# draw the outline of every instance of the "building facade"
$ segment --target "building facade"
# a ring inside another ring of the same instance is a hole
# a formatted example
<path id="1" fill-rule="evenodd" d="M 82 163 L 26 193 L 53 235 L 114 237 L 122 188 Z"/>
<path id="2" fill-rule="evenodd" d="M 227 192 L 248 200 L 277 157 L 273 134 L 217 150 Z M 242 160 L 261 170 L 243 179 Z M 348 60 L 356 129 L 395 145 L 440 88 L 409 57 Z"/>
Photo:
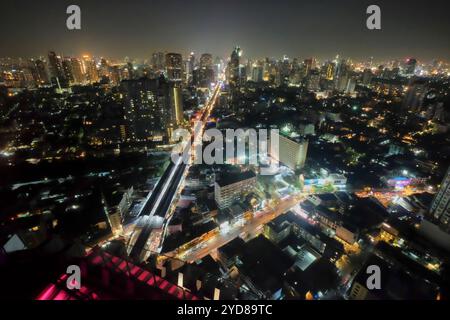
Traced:
<path id="1" fill-rule="evenodd" d="M 228 207 L 241 198 L 244 193 L 252 191 L 256 185 L 256 176 L 254 172 L 250 171 L 246 171 L 239 174 L 231 174 L 226 176 L 215 182 L 215 190 L 214 194 L 215 200 L 219 208 L 222 209 Z"/>

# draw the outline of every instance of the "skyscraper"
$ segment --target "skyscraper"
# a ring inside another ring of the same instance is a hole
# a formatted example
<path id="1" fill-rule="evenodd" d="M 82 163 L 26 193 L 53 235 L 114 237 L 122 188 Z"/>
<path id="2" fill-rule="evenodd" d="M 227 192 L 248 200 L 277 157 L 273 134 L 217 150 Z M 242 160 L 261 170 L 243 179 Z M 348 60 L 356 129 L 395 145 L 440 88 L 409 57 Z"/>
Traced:
<path id="1" fill-rule="evenodd" d="M 410 76 L 414 75 L 417 62 L 418 61 L 414 58 L 409 58 L 405 61 L 404 68 L 404 74 L 408 76 Z"/>
<path id="2" fill-rule="evenodd" d="M 156 52 L 152 54 L 152 60 L 151 58 L 152 67 L 156 72 L 164 70 L 165 66 L 165 54 L 162 52 Z"/>
<path id="3" fill-rule="evenodd" d="M 231 55 L 230 61 L 228 65 L 228 79 L 231 87 L 239 86 L 240 84 L 241 77 L 240 66 L 240 58 L 242 54 L 242 52 L 239 46 L 236 46 L 233 51 Z"/>
<path id="4" fill-rule="evenodd" d="M 335 64 L 332 62 L 327 62 L 326 67 L 326 72 L 325 76 L 327 80 L 333 80 L 335 71 Z"/>
<path id="5" fill-rule="evenodd" d="M 38 59 L 34 61 L 35 79 L 38 84 L 45 84 L 49 82 L 49 80 L 47 72 L 44 61 Z"/>
<path id="6" fill-rule="evenodd" d="M 187 84 L 189 84 L 190 83 L 192 79 L 195 66 L 195 57 L 194 52 L 191 52 L 187 60 L 184 61 L 185 66 L 184 69 L 184 79 Z"/>
<path id="7" fill-rule="evenodd" d="M 370 85 L 371 81 L 373 77 L 373 75 L 370 69 L 366 68 L 365 70 L 364 68 L 362 79 L 362 84 L 366 86 Z"/>
<path id="8" fill-rule="evenodd" d="M 83 74 L 81 61 L 77 58 L 72 58 L 70 59 L 71 63 L 72 72 L 74 83 L 80 84 L 83 83 L 84 79 L 84 75 Z"/>
<path id="9" fill-rule="evenodd" d="M 307 77 L 311 71 L 314 66 L 314 58 L 308 58 L 310 59 L 305 59 L 304 62 L 305 70 L 304 68 L 305 73 L 304 76 Z"/>
<path id="10" fill-rule="evenodd" d="M 203 68 L 212 68 L 213 64 L 213 59 L 212 55 L 208 53 L 205 53 L 201 55 L 200 60 L 200 67 Z"/>
<path id="11" fill-rule="evenodd" d="M 171 116 L 172 111 L 169 104 L 170 100 L 169 84 L 165 78 L 163 76 L 153 79 L 145 78 L 129 80 L 125 80 L 121 82 L 120 89 L 124 96 L 125 102 L 125 113 L 127 125 L 130 129 L 131 139 L 136 139 L 137 141 L 160 140 L 167 135 L 169 126 L 172 119 Z M 175 95 L 173 100 L 178 102 L 179 95 Z"/>
<path id="12" fill-rule="evenodd" d="M 67 58 L 67 57 L 62 60 L 62 66 L 65 78 L 69 83 L 73 83 L 74 81 L 71 62 L 70 58 Z"/>
<path id="13" fill-rule="evenodd" d="M 446 232 L 450 232 L 450 166 L 447 171 L 441 184 L 438 192 L 434 198 L 431 207 L 430 212 L 434 218 L 438 221 L 442 229 L 446 231 Z"/>
<path id="14" fill-rule="evenodd" d="M 183 106 L 182 101 L 181 86 L 177 83 L 172 83 L 171 86 L 169 94 L 170 100 L 170 117 L 171 121 L 170 121 L 173 126 L 182 124 L 183 118 Z"/>
<path id="15" fill-rule="evenodd" d="M 414 77 L 412 77 L 408 85 L 408 88 L 403 100 L 403 109 L 406 111 L 416 112 L 420 112 L 422 107 L 423 101 L 426 95 L 429 90 L 428 86 L 425 80 L 421 79 L 417 79 Z"/>
<path id="16" fill-rule="evenodd" d="M 279 63 L 278 66 L 278 71 L 277 84 L 280 85 L 287 85 L 289 82 L 289 78 L 291 71 L 291 65 L 289 59 L 285 54 L 283 58 Z"/>
<path id="17" fill-rule="evenodd" d="M 262 82 L 263 80 L 263 66 L 255 63 L 255 64 L 252 65 L 252 71 L 251 75 L 252 77 L 252 81 L 257 82 Z"/>
<path id="18" fill-rule="evenodd" d="M 48 62 L 50 77 L 52 84 L 55 85 L 65 86 L 65 85 L 67 81 L 66 81 L 61 60 L 61 57 L 56 54 L 55 52 L 51 51 L 50 51 L 48 55 L 49 60 Z"/>
<path id="19" fill-rule="evenodd" d="M 182 80 L 183 70 L 183 62 L 182 55 L 178 53 L 167 53 L 165 58 L 166 66 L 166 73 L 169 80 L 180 81 Z"/>
<path id="20" fill-rule="evenodd" d="M 99 80 L 97 68 L 95 62 L 90 56 L 86 55 L 84 56 L 83 57 L 83 61 L 85 73 L 86 77 L 88 82 L 93 83 L 98 81 Z"/>
<path id="21" fill-rule="evenodd" d="M 105 58 L 101 58 L 100 62 L 99 71 L 99 73 L 98 71 L 100 77 L 109 77 L 109 66 L 108 62 Z"/>
<path id="22" fill-rule="evenodd" d="M 316 70 L 312 70 L 309 74 L 307 78 L 307 89 L 311 91 L 319 91 L 320 89 L 320 75 L 318 71 Z"/>

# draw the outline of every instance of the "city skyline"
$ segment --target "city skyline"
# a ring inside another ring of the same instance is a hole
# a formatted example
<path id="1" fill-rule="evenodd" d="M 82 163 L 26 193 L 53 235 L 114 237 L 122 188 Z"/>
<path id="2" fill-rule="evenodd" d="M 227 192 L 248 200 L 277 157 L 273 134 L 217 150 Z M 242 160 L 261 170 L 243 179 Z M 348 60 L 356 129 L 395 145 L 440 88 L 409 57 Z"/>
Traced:
<path id="1" fill-rule="evenodd" d="M 68 1 L 41 1 L 37 3 L 30 1 L 4 4 L 0 16 L 5 26 L 15 26 L 0 28 L 0 36 L 5 44 L 0 50 L 0 56 L 37 56 L 53 49 L 68 55 L 83 55 L 87 49 L 96 55 L 117 58 L 127 56 L 144 59 L 155 51 L 179 52 L 186 56 L 189 52 L 209 52 L 221 57 L 228 56 L 229 47 L 240 45 L 245 48 L 244 55 L 252 57 L 279 57 L 285 54 L 291 57 L 307 57 L 312 56 L 322 59 L 336 54 L 358 60 L 368 56 L 378 60 L 414 56 L 422 60 L 448 60 L 450 53 L 448 42 L 450 26 L 446 14 L 447 2 L 437 0 L 425 3 L 409 0 L 408 5 L 386 1 L 377 1 L 381 9 L 382 30 L 368 30 L 365 25 L 367 16 L 365 11 L 370 2 L 348 0 L 338 2 L 302 3 L 286 0 L 279 2 L 274 10 L 273 2 L 261 1 L 211 3 L 199 0 L 186 3 L 175 0 L 162 2 L 158 1 L 149 2 L 135 1 L 125 4 L 114 1 L 78 2 L 82 13 L 82 29 L 73 31 L 68 30 L 65 25 Z M 429 6 L 441 8 L 433 11 Z"/>
<path id="2" fill-rule="evenodd" d="M 312 2 L 281 0 L 208 2 L 203 0 L 105 1 L 58 1 L 10 2 L 2 6 L 0 36 L 0 217 L 0 300 L 179 300 L 163 312 L 206 317 L 220 311 L 207 306 L 208 300 L 229 300 L 230 313 L 261 316 L 277 314 L 271 300 L 450 300 L 450 27 L 445 3 L 438 0 L 405 2 L 353 0 Z M 189 300 L 205 300 L 205 306 L 176 305 Z M 70 7 L 75 29 L 81 9 L 81 30 L 70 30 Z"/>

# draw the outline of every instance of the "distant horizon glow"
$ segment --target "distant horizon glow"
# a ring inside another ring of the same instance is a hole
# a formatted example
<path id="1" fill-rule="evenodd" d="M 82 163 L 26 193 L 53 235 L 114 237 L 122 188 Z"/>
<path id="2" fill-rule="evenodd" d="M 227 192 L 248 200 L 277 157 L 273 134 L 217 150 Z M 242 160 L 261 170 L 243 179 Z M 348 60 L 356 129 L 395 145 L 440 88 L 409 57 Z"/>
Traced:
<path id="1" fill-rule="evenodd" d="M 64 56 L 79 56 L 87 51 L 94 55 L 118 59 L 126 56 L 141 59 L 149 59 L 152 53 L 160 51 L 178 52 L 186 56 L 191 52 L 201 53 L 209 52 L 222 58 L 228 57 L 234 46 L 239 45 L 245 52 L 244 57 L 258 58 L 299 57 L 315 57 L 320 60 L 331 59 L 336 55 L 360 61 L 373 57 L 377 62 L 392 59 L 402 60 L 412 56 L 422 61 L 434 59 L 446 61 L 450 55 L 450 21 L 447 16 L 450 9 L 450 2 L 441 0 L 431 0 L 425 3 L 417 0 L 409 1 L 407 6 L 402 3 L 384 0 L 376 1 L 382 12 L 382 30 L 368 30 L 365 25 L 366 16 L 365 9 L 372 3 L 367 0 L 351 0 L 310 2 L 306 3 L 292 0 L 249 0 L 244 2 L 235 0 L 224 2 L 200 0 L 191 0 L 187 3 L 180 0 L 163 0 L 147 1 L 133 0 L 125 2 L 116 0 L 76 1 L 82 11 L 82 30 L 68 30 L 65 25 L 68 1 L 42 1 L 21 0 L 2 4 L 0 36 L 2 40 L 0 57 L 38 57 L 52 50 Z"/>

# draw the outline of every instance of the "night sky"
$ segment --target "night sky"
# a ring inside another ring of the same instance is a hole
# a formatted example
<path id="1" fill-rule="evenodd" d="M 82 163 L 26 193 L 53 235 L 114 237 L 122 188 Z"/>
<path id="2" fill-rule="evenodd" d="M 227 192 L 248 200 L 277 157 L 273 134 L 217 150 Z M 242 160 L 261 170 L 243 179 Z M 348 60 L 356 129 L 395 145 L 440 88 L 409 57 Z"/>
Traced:
<path id="1" fill-rule="evenodd" d="M 149 58 L 153 51 L 173 51 L 185 54 L 191 51 L 198 53 L 209 52 L 222 57 L 228 57 L 235 44 L 241 45 L 245 56 L 259 58 L 267 56 L 280 58 L 284 53 L 291 57 L 307 57 L 330 58 L 337 54 L 356 59 L 365 59 L 370 56 L 380 59 L 414 56 L 421 60 L 438 59 L 450 60 L 450 0 L 409 1 L 389 0 L 303 0 L 159 0 L 18 0 L 8 1 L 2 0 L 0 7 L 0 56 L 16 56 L 27 57 L 46 54 L 48 50 L 54 50 L 65 55 L 79 55 L 85 53 L 120 58 L 124 57 Z M 66 7 L 70 4 L 79 4 L 82 11 L 82 31 L 69 31 L 66 27 Z M 378 4 L 382 11 L 382 31 L 371 31 L 366 29 L 366 7 L 371 4 Z"/>

